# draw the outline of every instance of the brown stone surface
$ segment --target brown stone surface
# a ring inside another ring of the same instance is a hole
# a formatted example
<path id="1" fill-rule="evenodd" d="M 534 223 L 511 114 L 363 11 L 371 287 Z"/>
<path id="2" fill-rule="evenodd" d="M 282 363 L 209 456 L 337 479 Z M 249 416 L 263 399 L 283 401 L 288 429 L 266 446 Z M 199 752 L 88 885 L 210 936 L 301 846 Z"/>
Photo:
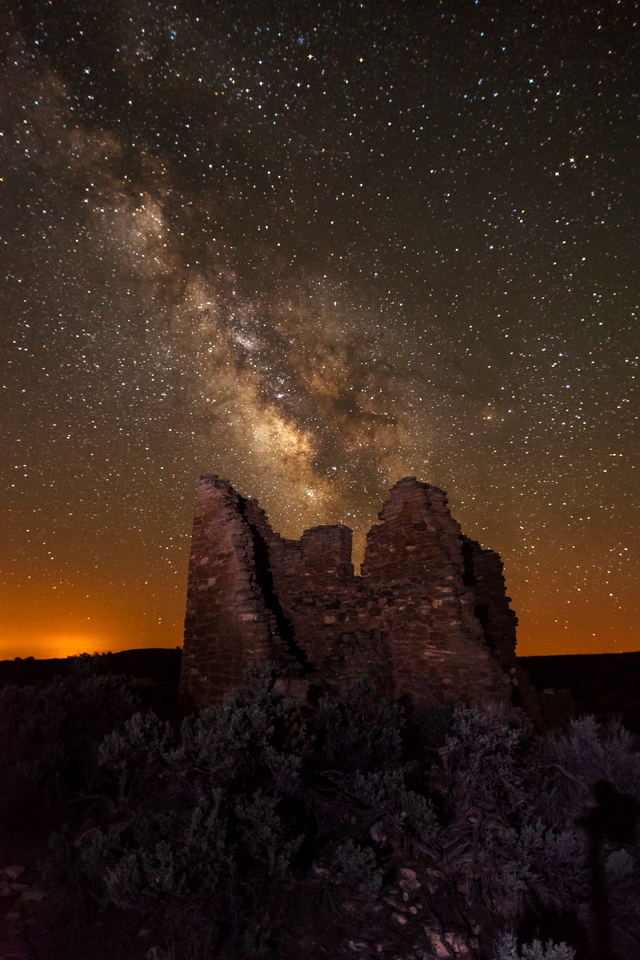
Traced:
<path id="1" fill-rule="evenodd" d="M 181 693 L 200 706 L 219 702 L 241 679 L 245 666 L 274 661 L 283 669 L 283 685 L 292 695 L 303 696 L 309 682 L 320 681 L 339 688 L 365 673 L 373 679 L 380 693 L 394 699 L 407 696 L 420 711 L 449 699 L 479 707 L 498 702 L 526 705 L 528 695 L 532 714 L 537 708 L 523 673 L 516 677 L 515 637 L 516 617 L 510 608 L 498 555 L 463 536 L 449 512 L 444 491 L 410 477 L 396 483 L 378 518 L 382 521 L 369 532 L 361 576 L 355 576 L 351 559 L 351 531 L 345 525 L 311 527 L 296 541 L 284 539 L 274 532 L 256 501 L 241 497 L 227 482 L 208 475 L 200 480 L 193 535 L 181 683 Z"/>
<path id="2" fill-rule="evenodd" d="M 201 478 L 193 529 L 181 680 L 181 688 L 199 705 L 219 702 L 225 693 L 241 681 L 243 670 L 250 664 L 280 659 L 283 650 L 273 611 L 267 604 L 264 590 L 259 581 L 258 564 L 262 560 L 260 539 L 244 514 L 247 501 L 240 497 L 229 484 L 212 475 Z"/>

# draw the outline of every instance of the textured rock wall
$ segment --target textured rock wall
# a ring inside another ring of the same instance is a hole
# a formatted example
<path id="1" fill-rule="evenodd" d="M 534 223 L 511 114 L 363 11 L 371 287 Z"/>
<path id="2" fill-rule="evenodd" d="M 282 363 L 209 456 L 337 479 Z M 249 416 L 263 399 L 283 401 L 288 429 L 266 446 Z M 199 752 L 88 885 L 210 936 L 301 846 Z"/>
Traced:
<path id="1" fill-rule="evenodd" d="M 431 706 L 451 689 L 451 695 L 464 701 L 482 703 L 488 695 L 500 695 L 504 686 L 502 671 L 496 671 L 489 652 L 481 642 L 482 630 L 472 611 L 473 598 L 461 580 L 464 568 L 459 525 L 450 517 L 444 493 L 435 487 L 405 477 L 391 489 L 391 497 L 379 515 L 383 523 L 373 527 L 368 535 L 362 574 L 383 602 L 383 628 L 389 637 L 392 654 L 396 696 L 409 695 L 419 708 Z"/>
<path id="2" fill-rule="evenodd" d="M 318 526 L 306 531 L 298 541 L 285 540 L 273 531 L 256 501 L 240 497 L 227 482 L 212 476 L 201 478 L 193 535 L 181 687 L 199 706 L 217 702 L 240 680 L 247 664 L 274 660 L 281 666 L 286 683 L 301 696 L 312 681 L 341 687 L 364 673 L 372 677 L 381 694 L 394 698 L 408 696 L 419 710 L 449 699 L 483 707 L 497 701 L 514 702 L 521 694 L 516 677 L 515 628 L 517 621 L 506 596 L 500 558 L 462 535 L 458 524 L 451 518 L 443 491 L 410 477 L 397 482 L 379 516 L 382 521 L 369 532 L 361 576 L 354 576 L 351 560 L 351 531 L 345 526 Z"/>
<path id="3" fill-rule="evenodd" d="M 241 682 L 243 670 L 252 663 L 261 663 L 282 657 L 283 645 L 273 612 L 268 608 L 257 570 L 256 544 L 254 532 L 244 515 L 244 501 L 228 484 L 214 476 L 205 476 L 200 480 L 193 528 L 180 689 L 199 705 L 219 702 L 226 692 Z"/>

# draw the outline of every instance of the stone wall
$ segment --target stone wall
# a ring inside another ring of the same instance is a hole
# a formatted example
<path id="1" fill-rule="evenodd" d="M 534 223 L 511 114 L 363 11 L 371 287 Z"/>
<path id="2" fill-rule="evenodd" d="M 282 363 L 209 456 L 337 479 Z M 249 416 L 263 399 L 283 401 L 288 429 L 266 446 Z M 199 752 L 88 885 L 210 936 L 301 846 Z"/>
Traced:
<path id="1" fill-rule="evenodd" d="M 380 693 L 394 699 L 406 697 L 422 711 L 449 699 L 481 707 L 500 701 L 537 709 L 515 656 L 517 618 L 510 608 L 498 555 L 463 536 L 449 512 L 444 491 L 410 477 L 397 482 L 369 535 L 361 575 L 355 577 L 351 557 L 351 531 L 345 525 L 311 527 L 296 541 L 284 539 L 274 532 L 256 501 L 243 498 L 215 475 L 200 480 L 191 554 L 181 691 L 199 707 L 218 702 L 241 680 L 245 666 L 273 661 L 280 666 L 289 691 L 301 697 L 313 682 L 339 689 L 364 673 L 372 678 Z"/>
<path id="2" fill-rule="evenodd" d="M 283 650 L 274 614 L 267 604 L 257 569 L 256 546 L 252 530 L 243 515 L 244 500 L 226 483 L 213 476 L 201 477 L 193 528 L 181 679 L 181 687 L 199 705 L 219 702 L 227 692 L 240 682 L 243 671 L 248 665 L 279 658 Z"/>

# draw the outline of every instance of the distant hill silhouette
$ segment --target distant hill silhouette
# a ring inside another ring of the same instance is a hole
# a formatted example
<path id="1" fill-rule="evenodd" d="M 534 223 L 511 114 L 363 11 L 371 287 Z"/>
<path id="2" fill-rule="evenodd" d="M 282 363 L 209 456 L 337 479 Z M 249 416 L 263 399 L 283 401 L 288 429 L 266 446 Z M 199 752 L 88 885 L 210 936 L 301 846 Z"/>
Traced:
<path id="1" fill-rule="evenodd" d="M 635 733 L 640 734 L 640 652 L 624 653 L 518 657 L 529 673 L 532 682 L 538 691 L 546 688 L 569 689 L 572 695 L 573 714 L 592 713 L 601 720 L 620 715 L 626 727 Z"/>
<path id="2" fill-rule="evenodd" d="M 175 710 L 182 657 L 182 648 L 151 648 L 135 649 L 101 655 L 102 667 L 108 673 L 124 675 L 132 679 L 134 689 L 144 706 L 151 707 L 164 718 Z M 73 658 L 45 659 L 39 660 L 30 657 L 0 661 L 0 687 L 10 685 L 24 686 L 33 684 L 43 685 L 56 675 L 67 675 Z"/>

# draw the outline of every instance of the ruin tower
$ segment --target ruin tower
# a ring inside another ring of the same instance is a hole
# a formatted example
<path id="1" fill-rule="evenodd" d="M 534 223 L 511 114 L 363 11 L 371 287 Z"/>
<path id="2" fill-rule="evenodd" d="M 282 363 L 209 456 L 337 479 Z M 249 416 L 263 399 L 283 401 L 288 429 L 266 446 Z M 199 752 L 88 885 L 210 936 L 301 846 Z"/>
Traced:
<path id="1" fill-rule="evenodd" d="M 250 664 L 278 663 L 290 694 L 303 697 L 310 684 L 338 690 L 365 673 L 372 678 L 380 694 L 393 699 L 408 698 L 419 711 L 449 700 L 483 708 L 497 701 L 509 704 L 522 700 L 516 677 L 516 618 L 508 603 L 499 555 L 464 536 L 450 514 L 444 491 L 408 476 L 395 484 L 369 535 L 361 575 L 355 577 L 351 557 L 351 531 L 344 525 L 312 527 L 298 540 L 286 540 L 273 531 L 257 501 L 243 497 L 216 475 L 200 479 L 191 551 L 181 687 L 181 693 L 199 707 L 217 703 L 242 680 L 243 670 Z"/>
<path id="2" fill-rule="evenodd" d="M 225 481 L 215 476 L 202 476 L 199 481 L 193 528 L 189 569 L 187 604 L 180 686 L 182 694 L 199 706 L 219 703 L 228 691 L 242 682 L 244 669 L 253 664 L 263 665 L 268 661 L 284 660 L 285 652 L 274 611 L 268 604 L 268 559 L 260 526 L 268 537 L 270 529 L 262 511 L 253 509 L 253 525 L 247 517 L 247 502 Z"/>

